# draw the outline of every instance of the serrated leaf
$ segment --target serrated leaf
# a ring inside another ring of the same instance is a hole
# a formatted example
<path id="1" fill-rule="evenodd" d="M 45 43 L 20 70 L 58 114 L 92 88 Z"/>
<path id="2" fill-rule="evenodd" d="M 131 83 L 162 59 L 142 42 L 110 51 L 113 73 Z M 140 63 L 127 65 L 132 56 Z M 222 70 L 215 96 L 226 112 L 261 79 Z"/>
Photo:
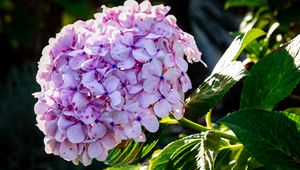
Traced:
<path id="1" fill-rule="evenodd" d="M 240 54 L 247 45 L 257 38 L 265 34 L 262 30 L 258 29 L 252 29 L 243 35 L 238 35 L 216 65 L 211 75 L 196 89 L 186 101 L 185 109 L 187 114 L 192 115 L 196 115 L 200 117 L 204 115 L 220 101 L 223 97 L 233 85 L 246 75 L 246 70 L 241 62 L 235 61 Z"/>
<path id="2" fill-rule="evenodd" d="M 194 134 L 181 139 L 175 141 L 166 146 L 150 163 L 149 169 L 153 170 L 178 169 L 207 169 L 208 167 L 213 168 L 214 162 L 219 145 L 220 137 L 212 131 L 207 131 L 209 132 L 204 132 L 200 134 Z"/>
<path id="3" fill-rule="evenodd" d="M 149 168 L 152 170 L 161 170 L 166 168 L 169 161 L 172 155 L 178 148 L 186 143 L 188 143 L 196 140 L 196 141 L 200 140 L 200 134 L 194 134 L 192 135 L 191 135 L 175 141 L 167 145 L 150 163 L 150 164 Z"/>
<path id="4" fill-rule="evenodd" d="M 200 145 L 199 151 L 196 157 L 197 163 L 197 167 L 201 170 L 214 170 L 215 168 L 214 164 L 220 144 L 220 136 L 214 133 L 210 133 L 210 131 L 209 131 L 203 136 L 203 140 Z"/>
<path id="5" fill-rule="evenodd" d="M 154 147 L 157 143 L 161 135 L 167 126 L 166 124 L 160 124 L 160 127 L 157 133 L 147 133 L 146 136 L 146 142 L 136 142 L 132 140 L 129 140 L 122 143 L 114 148 L 114 149 L 110 150 L 107 158 L 105 161 L 106 164 L 110 166 L 120 166 L 129 164 L 134 162 L 145 157 Z"/>
<path id="6" fill-rule="evenodd" d="M 300 168 L 300 117 L 294 114 L 279 112 L 274 112 L 262 110 L 254 109 L 245 109 L 247 110 L 242 110 L 229 115 L 218 122 L 225 124 L 234 131 L 237 137 L 259 162 L 265 165 L 268 169 L 273 170 L 279 170 L 283 169 L 288 170 L 296 170 Z"/>
<path id="7" fill-rule="evenodd" d="M 300 79 L 300 36 L 298 36 L 286 45 L 268 56 L 260 60 L 258 63 L 254 65 L 250 71 L 250 76 L 247 76 L 245 79 L 242 92 L 240 108 L 246 108 L 250 107 L 264 109 L 271 109 L 274 105 L 280 101 L 289 94 L 296 86 Z"/>
<path id="8" fill-rule="evenodd" d="M 227 0 L 226 5 L 225 3 L 225 8 L 233 7 L 238 6 L 260 6 L 267 5 L 268 3 L 268 1 L 266 0 Z"/>

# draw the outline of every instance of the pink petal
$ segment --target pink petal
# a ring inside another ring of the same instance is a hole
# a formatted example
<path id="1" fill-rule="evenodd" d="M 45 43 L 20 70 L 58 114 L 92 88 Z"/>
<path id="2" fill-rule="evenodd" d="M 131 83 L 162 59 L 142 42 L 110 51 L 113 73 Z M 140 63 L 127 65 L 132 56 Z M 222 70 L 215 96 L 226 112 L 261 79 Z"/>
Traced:
<path id="1" fill-rule="evenodd" d="M 159 92 L 152 93 L 148 93 L 144 92 L 140 94 L 138 98 L 139 105 L 144 108 L 148 108 L 149 106 L 149 105 L 153 104 L 160 99 L 161 95 L 160 96 Z"/>
<path id="2" fill-rule="evenodd" d="M 190 79 L 187 75 L 188 74 L 184 73 L 184 76 L 180 77 L 180 80 L 182 87 L 183 92 L 185 92 L 193 87 L 192 86 Z"/>
<path id="3" fill-rule="evenodd" d="M 175 62 L 177 66 L 182 72 L 186 72 L 188 69 L 188 63 L 182 58 L 184 57 L 175 57 Z"/>
<path id="4" fill-rule="evenodd" d="M 76 159 L 78 155 L 77 152 L 78 152 L 77 145 L 69 142 L 68 141 L 64 141 L 66 142 L 61 143 L 59 151 L 60 152 L 60 156 L 65 159 L 68 160 L 74 160 Z"/>
<path id="5" fill-rule="evenodd" d="M 125 128 L 120 129 L 122 128 L 114 128 L 114 134 L 116 137 L 117 138 L 120 140 L 127 140 L 128 139 L 125 133 Z"/>
<path id="6" fill-rule="evenodd" d="M 100 83 L 95 80 L 88 82 L 82 82 L 83 85 L 90 90 L 91 93 L 95 95 L 104 94 L 105 91 L 103 87 Z"/>
<path id="7" fill-rule="evenodd" d="M 94 112 L 95 112 L 92 107 L 89 106 L 85 111 L 81 111 L 80 114 L 80 120 L 84 123 L 88 125 L 88 124 L 92 124 L 96 119 L 97 118 Z"/>
<path id="8" fill-rule="evenodd" d="M 180 97 L 179 93 L 175 90 L 172 89 L 169 93 L 168 97 L 167 95 L 166 98 L 170 103 L 178 103 L 176 102 L 180 101 Z"/>
<path id="9" fill-rule="evenodd" d="M 134 40 L 134 36 L 133 33 L 129 32 L 122 32 L 124 33 L 118 35 L 121 37 L 119 37 L 122 43 L 128 46 L 132 45 Z"/>
<path id="10" fill-rule="evenodd" d="M 135 94 L 139 92 L 143 89 L 142 85 L 138 84 L 134 85 L 127 85 L 127 87 L 129 94 Z"/>
<path id="11" fill-rule="evenodd" d="M 126 69 L 131 69 L 135 64 L 135 60 L 131 57 L 127 58 L 126 60 L 118 62 L 117 64 L 117 68 L 120 68 L 121 70 Z"/>
<path id="12" fill-rule="evenodd" d="M 138 137 L 134 138 L 134 141 L 137 142 L 145 142 L 146 141 L 146 137 L 144 133 L 141 133 Z"/>
<path id="13" fill-rule="evenodd" d="M 47 112 L 48 107 L 47 106 L 45 102 L 39 101 L 35 104 L 34 108 L 34 112 L 37 114 L 42 114 L 46 112 Z"/>
<path id="14" fill-rule="evenodd" d="M 60 116 L 57 122 L 58 129 L 62 130 L 66 130 L 68 128 L 72 125 L 76 123 L 72 121 L 66 119 L 65 116 L 61 115 L 63 116 Z"/>
<path id="15" fill-rule="evenodd" d="M 73 76 L 72 76 L 68 74 L 63 74 L 62 77 L 64 83 L 63 84 L 64 87 L 67 88 L 75 88 L 77 85 L 76 81 Z"/>
<path id="16" fill-rule="evenodd" d="M 92 160 L 88 155 L 87 151 L 84 151 L 82 157 L 82 162 L 84 166 L 87 166 L 91 164 L 92 162 Z"/>
<path id="17" fill-rule="evenodd" d="M 55 139 L 51 138 L 49 138 L 45 137 L 44 140 L 45 147 L 45 151 L 47 154 L 54 153 L 55 148 L 57 147 L 58 143 Z"/>
<path id="18" fill-rule="evenodd" d="M 171 85 L 165 81 L 161 81 L 159 85 L 159 90 L 162 95 L 166 97 L 167 96 L 168 96 L 171 89 Z"/>
<path id="19" fill-rule="evenodd" d="M 112 106 L 116 106 L 120 104 L 122 100 L 121 97 L 122 97 L 119 91 L 116 91 L 108 95 L 111 101 Z"/>
<path id="20" fill-rule="evenodd" d="M 157 90 L 159 86 L 160 79 L 156 77 L 151 76 L 147 76 L 149 77 L 144 81 L 143 86 L 144 91 L 149 93 L 153 93 L 153 92 L 157 91 Z"/>
<path id="21" fill-rule="evenodd" d="M 133 17 L 132 13 L 126 12 L 127 11 L 123 12 L 120 13 L 118 18 L 120 23 L 122 26 L 127 28 L 132 26 L 133 22 Z"/>
<path id="22" fill-rule="evenodd" d="M 149 113 L 145 115 L 144 115 L 141 120 L 141 124 L 150 132 L 154 133 L 155 132 L 159 129 L 159 122 L 156 116 L 150 113 Z"/>
<path id="23" fill-rule="evenodd" d="M 128 82 L 128 84 L 132 85 L 137 83 L 137 76 L 135 72 L 134 71 L 130 71 L 125 74 L 126 76 L 126 78 Z"/>
<path id="24" fill-rule="evenodd" d="M 108 151 L 103 148 L 101 153 L 96 159 L 96 160 L 101 161 L 105 161 L 108 155 Z"/>
<path id="25" fill-rule="evenodd" d="M 118 143 L 115 137 L 111 134 L 108 134 L 104 136 L 100 141 L 103 147 L 107 150 L 109 150 L 115 147 Z"/>
<path id="26" fill-rule="evenodd" d="M 85 136 L 85 134 L 83 130 L 82 126 L 79 122 L 78 124 L 72 126 L 68 128 L 67 132 L 67 136 L 70 142 L 75 143 L 80 143 L 84 140 Z"/>
<path id="27" fill-rule="evenodd" d="M 54 136 L 56 132 L 57 126 L 57 119 L 52 120 L 46 121 L 45 126 L 45 134 L 48 136 Z"/>
<path id="28" fill-rule="evenodd" d="M 118 85 L 119 85 L 120 81 L 117 77 L 113 76 L 109 76 L 103 83 L 103 85 L 108 93 L 110 93 L 114 91 L 114 89 L 115 91 Z"/>
<path id="29" fill-rule="evenodd" d="M 88 103 L 85 98 L 80 92 L 76 92 L 74 96 L 73 97 L 72 102 L 75 106 L 76 107 L 80 108 L 88 104 Z"/>
<path id="30" fill-rule="evenodd" d="M 172 69 L 168 69 L 166 73 L 163 74 L 165 75 L 163 75 L 166 81 L 170 83 L 174 83 L 178 79 L 180 75 L 176 69 L 174 68 L 170 68 Z"/>
<path id="31" fill-rule="evenodd" d="M 131 125 L 125 128 L 125 132 L 128 137 L 131 138 L 135 138 L 139 136 L 142 132 L 141 126 L 140 122 L 136 121 L 133 121 Z"/>
<path id="32" fill-rule="evenodd" d="M 88 148 L 88 156 L 91 158 L 95 158 L 99 156 L 100 156 L 101 152 L 102 154 L 103 149 L 99 140 L 96 141 L 91 143 L 89 143 Z"/>
<path id="33" fill-rule="evenodd" d="M 113 122 L 116 124 L 118 124 L 127 125 L 129 121 L 128 120 L 128 116 L 126 112 L 118 111 L 114 111 L 109 113 L 112 115 Z"/>
<path id="34" fill-rule="evenodd" d="M 159 77 L 162 75 L 162 64 L 159 60 L 155 59 L 153 59 L 149 64 L 149 68 L 148 68 L 150 73 Z"/>
<path id="35" fill-rule="evenodd" d="M 86 73 L 83 73 L 82 76 L 82 82 L 90 82 L 94 80 L 95 78 L 95 70 L 93 70 Z"/>
<path id="36" fill-rule="evenodd" d="M 55 135 L 55 140 L 59 142 L 65 142 L 63 141 L 67 138 L 65 132 L 58 129 Z"/>
<path id="37" fill-rule="evenodd" d="M 179 103 L 174 104 L 172 110 L 173 108 L 173 116 L 178 120 L 182 119 L 183 115 L 184 106 L 181 102 L 177 102 Z"/>
<path id="38" fill-rule="evenodd" d="M 94 124 L 91 129 L 91 135 L 94 139 L 98 139 L 103 137 L 106 133 L 107 132 L 106 128 L 102 123 L 98 122 Z"/>
<path id="39" fill-rule="evenodd" d="M 157 49 L 153 40 L 149 39 L 148 38 L 145 42 L 145 48 L 147 52 L 151 55 L 155 55 L 157 53 Z"/>
<path id="40" fill-rule="evenodd" d="M 137 49 L 132 50 L 132 54 L 135 59 L 140 62 L 145 62 L 150 60 L 150 56 L 149 55 L 146 51 L 145 49 L 139 48 Z"/>
<path id="41" fill-rule="evenodd" d="M 81 64 L 86 60 L 86 56 L 80 56 L 72 58 L 71 58 L 70 62 L 70 66 L 73 70 L 77 70 L 80 69 Z"/>
<path id="42" fill-rule="evenodd" d="M 119 45 L 120 44 L 116 45 L 113 45 L 111 48 L 111 57 L 115 60 L 119 61 L 123 61 L 127 59 L 129 56 L 131 52 L 131 48 L 127 47 L 123 45 Z"/>
<path id="43" fill-rule="evenodd" d="M 172 110 L 171 106 L 167 100 L 163 99 L 161 99 L 161 100 L 157 102 L 154 106 L 154 111 L 157 116 L 162 118 L 167 117 Z"/>

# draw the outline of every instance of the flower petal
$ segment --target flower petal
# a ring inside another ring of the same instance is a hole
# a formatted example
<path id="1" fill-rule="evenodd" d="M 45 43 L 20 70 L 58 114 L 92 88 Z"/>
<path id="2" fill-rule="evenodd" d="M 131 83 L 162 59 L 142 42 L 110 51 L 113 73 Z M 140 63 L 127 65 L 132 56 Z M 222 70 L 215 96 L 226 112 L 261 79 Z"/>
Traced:
<path id="1" fill-rule="evenodd" d="M 102 123 L 98 122 L 94 124 L 91 129 L 91 135 L 94 139 L 98 139 L 103 137 L 106 133 L 107 132 L 106 128 Z"/>
<path id="2" fill-rule="evenodd" d="M 95 158 L 99 156 L 100 156 L 100 153 L 101 155 L 103 149 L 99 140 L 97 140 L 97 141 L 89 143 L 88 148 L 88 156 L 91 158 Z"/>
<path id="3" fill-rule="evenodd" d="M 111 104 L 112 106 L 116 106 L 120 104 L 122 100 L 121 97 L 122 99 L 122 97 L 119 91 L 116 91 L 110 94 L 109 95 L 110 101 L 111 99 Z"/>
<path id="4" fill-rule="evenodd" d="M 67 131 L 67 136 L 70 142 L 75 143 L 80 143 L 84 140 L 85 136 L 85 133 L 84 133 L 82 125 L 80 123 L 76 123 L 78 124 L 69 127 Z"/>
<path id="5" fill-rule="evenodd" d="M 142 48 L 140 48 L 132 50 L 132 54 L 135 59 L 140 62 L 145 62 L 149 61 L 151 57 L 149 55 L 146 51 L 146 50 Z"/>
<path id="6" fill-rule="evenodd" d="M 131 125 L 126 127 L 125 130 L 126 136 L 128 136 L 130 138 L 135 138 L 139 136 L 142 132 L 141 126 L 140 122 L 136 121 L 133 121 Z"/>
<path id="7" fill-rule="evenodd" d="M 83 82 L 83 85 L 90 90 L 91 93 L 95 95 L 104 94 L 105 91 L 103 87 L 100 83 L 95 80 L 88 82 Z"/>
<path id="8" fill-rule="evenodd" d="M 157 102 L 154 106 L 154 111 L 157 116 L 162 118 L 167 117 L 172 110 L 171 106 L 167 100 L 163 99 L 161 99 L 161 100 Z"/>
<path id="9" fill-rule="evenodd" d="M 148 131 L 153 133 L 157 131 L 159 128 L 159 122 L 157 118 L 154 114 L 155 113 L 148 113 L 141 118 L 141 123 Z"/>
<path id="10" fill-rule="evenodd" d="M 160 79 L 156 77 L 151 76 L 147 76 L 149 77 L 144 81 L 143 86 L 144 91 L 149 93 L 153 93 L 153 92 L 157 91 L 157 90 L 159 86 Z"/>
<path id="11" fill-rule="evenodd" d="M 93 123 L 97 118 L 95 114 L 95 112 L 91 106 L 90 106 L 85 109 L 87 110 L 81 111 L 80 112 L 80 120 L 84 123 L 88 125 Z"/>
<path id="12" fill-rule="evenodd" d="M 131 52 L 131 48 L 127 47 L 123 45 L 117 44 L 119 45 L 112 45 L 111 50 L 111 57 L 116 60 L 118 61 L 122 61 L 126 60 L 129 56 Z"/>
<path id="13" fill-rule="evenodd" d="M 159 92 L 151 93 L 142 92 L 138 97 L 138 101 L 140 106 L 144 108 L 148 108 L 149 106 L 149 105 L 153 104 L 160 99 L 161 95 L 160 96 Z"/>
<path id="14" fill-rule="evenodd" d="M 121 70 L 127 69 L 131 69 L 135 64 L 135 60 L 131 57 L 127 58 L 127 59 L 123 61 L 119 61 L 117 64 L 117 68 L 119 68 Z"/>
<path id="15" fill-rule="evenodd" d="M 118 85 L 119 85 L 120 81 L 117 77 L 113 76 L 109 76 L 103 83 L 103 85 L 108 93 L 110 93 L 114 91 L 114 89 L 115 91 Z"/>
<path id="16" fill-rule="evenodd" d="M 73 103 L 75 107 L 80 108 L 88 104 L 88 103 L 83 95 L 79 92 L 78 92 L 73 96 L 72 103 Z"/>
<path id="17" fill-rule="evenodd" d="M 88 152 L 86 151 L 84 151 L 82 157 L 82 162 L 84 166 L 87 166 L 91 164 L 92 163 L 92 159 L 88 156 Z"/>
<path id="18" fill-rule="evenodd" d="M 174 103 L 172 110 L 173 108 L 173 116 L 178 120 L 182 119 L 183 117 L 184 107 L 183 103 L 179 102 L 175 104 Z"/>
<path id="19" fill-rule="evenodd" d="M 162 75 L 162 67 L 163 69 L 162 64 L 159 60 L 155 59 L 153 59 L 149 64 L 149 68 L 148 68 L 150 73 L 159 77 Z"/>
<path id="20" fill-rule="evenodd" d="M 74 160 L 76 159 L 78 155 L 77 152 L 78 154 L 78 149 L 76 144 L 71 143 L 67 141 L 63 142 L 62 142 L 60 146 L 59 152 L 61 157 L 69 161 L 70 160 Z"/>
<path id="21" fill-rule="evenodd" d="M 115 137 L 111 134 L 106 134 L 100 141 L 103 147 L 107 150 L 109 150 L 115 147 L 118 143 Z"/>

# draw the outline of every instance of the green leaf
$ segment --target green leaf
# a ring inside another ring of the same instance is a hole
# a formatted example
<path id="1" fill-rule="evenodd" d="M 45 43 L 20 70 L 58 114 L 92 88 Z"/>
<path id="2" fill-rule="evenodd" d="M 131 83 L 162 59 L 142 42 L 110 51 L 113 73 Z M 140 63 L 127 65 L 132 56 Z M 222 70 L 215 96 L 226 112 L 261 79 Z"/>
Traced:
<path id="1" fill-rule="evenodd" d="M 244 49 L 254 40 L 266 34 L 263 30 L 255 28 L 253 29 L 251 29 L 244 34 L 238 35 L 231 44 L 222 57 L 214 69 L 214 73 L 215 72 L 219 70 L 224 67 L 223 65 L 232 61 L 236 60 Z"/>
<path id="2" fill-rule="evenodd" d="M 111 150 L 110 150 L 107 158 L 104 162 L 110 166 L 120 166 L 129 164 L 134 162 L 145 157 L 154 147 L 157 143 L 161 135 L 167 126 L 167 124 L 160 124 L 160 127 L 158 132 L 154 133 L 147 133 L 146 136 L 146 142 L 136 142 L 132 140 L 125 141 Z"/>
<path id="3" fill-rule="evenodd" d="M 288 44 L 264 58 L 254 65 L 250 71 L 250 76 L 247 76 L 245 79 L 242 91 L 241 102 L 240 107 L 243 108 L 248 108 L 248 107 L 264 109 L 271 109 L 274 105 L 280 101 L 289 94 L 296 86 L 300 79 L 300 51 L 300 36 L 298 36 Z"/>
<path id="4" fill-rule="evenodd" d="M 166 146 L 159 154 L 150 161 L 150 167 L 149 165 L 150 170 L 154 170 L 177 169 L 213 169 L 214 165 L 214 162 L 219 145 L 220 137 L 212 131 L 208 131 L 200 134 L 194 134 L 181 139 L 175 141 Z"/>
<path id="5" fill-rule="evenodd" d="M 214 170 L 214 164 L 220 144 L 220 138 L 217 134 L 213 133 L 211 133 L 208 131 L 209 132 L 204 135 L 203 140 L 200 145 L 199 152 L 196 157 L 197 159 L 197 167 L 200 167 L 200 170 Z"/>
<path id="6" fill-rule="evenodd" d="M 223 123 L 233 130 L 239 140 L 242 142 L 249 152 L 251 152 L 255 158 L 269 169 L 274 170 L 296 170 L 300 168 L 300 116 L 294 114 L 279 112 L 272 112 L 263 110 L 253 109 L 249 109 L 245 110 L 242 110 L 229 115 L 218 122 Z"/>
<path id="7" fill-rule="evenodd" d="M 128 165 L 120 167 L 111 167 L 104 169 L 107 170 L 140 170 L 141 169 L 141 165 L 137 164 L 139 165 Z"/>
<path id="8" fill-rule="evenodd" d="M 200 117 L 205 115 L 209 110 L 210 109 L 214 107 L 216 103 L 218 103 L 232 86 L 238 82 L 241 78 L 245 76 L 246 71 L 242 63 L 238 62 L 231 62 L 219 72 L 218 73 L 214 73 L 205 80 L 191 95 L 187 98 L 185 106 L 185 112 L 190 115 L 197 115 L 197 117 Z"/>
<path id="9" fill-rule="evenodd" d="M 268 1 L 266 0 L 227 0 L 226 5 L 225 3 L 225 7 L 226 9 L 231 7 L 240 6 L 263 6 L 268 4 Z"/>
<path id="10" fill-rule="evenodd" d="M 238 61 L 235 61 L 247 45 L 257 38 L 265 34 L 262 30 L 258 29 L 252 29 L 243 35 L 238 35 L 216 65 L 211 75 L 193 92 L 189 98 L 187 98 L 185 107 L 186 111 L 189 115 L 196 115 L 200 117 L 204 115 L 220 101 L 230 88 L 237 82 L 246 75 L 246 71 L 242 63 Z"/>

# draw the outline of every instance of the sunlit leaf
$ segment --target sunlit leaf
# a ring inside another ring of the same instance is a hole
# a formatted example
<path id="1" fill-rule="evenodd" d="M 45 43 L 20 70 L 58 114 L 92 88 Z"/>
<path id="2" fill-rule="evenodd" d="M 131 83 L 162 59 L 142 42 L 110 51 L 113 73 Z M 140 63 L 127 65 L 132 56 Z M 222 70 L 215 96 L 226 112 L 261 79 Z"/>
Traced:
<path id="1" fill-rule="evenodd" d="M 254 107 L 252 108 L 270 109 L 277 103 L 289 94 L 295 87 L 298 83 L 300 79 L 300 35 L 294 39 L 288 44 L 282 47 L 268 56 L 262 59 L 256 64 L 252 68 L 250 71 L 250 76 L 247 76 L 245 79 L 242 92 L 241 101 L 240 107 L 243 108 Z"/>
<path id="2" fill-rule="evenodd" d="M 149 168 L 152 170 L 177 169 L 198 169 L 202 170 L 213 169 L 217 151 L 219 147 L 220 143 L 220 137 L 212 131 L 208 131 L 200 134 L 194 134 L 175 141 L 166 146 L 159 154 L 151 160 Z"/>

